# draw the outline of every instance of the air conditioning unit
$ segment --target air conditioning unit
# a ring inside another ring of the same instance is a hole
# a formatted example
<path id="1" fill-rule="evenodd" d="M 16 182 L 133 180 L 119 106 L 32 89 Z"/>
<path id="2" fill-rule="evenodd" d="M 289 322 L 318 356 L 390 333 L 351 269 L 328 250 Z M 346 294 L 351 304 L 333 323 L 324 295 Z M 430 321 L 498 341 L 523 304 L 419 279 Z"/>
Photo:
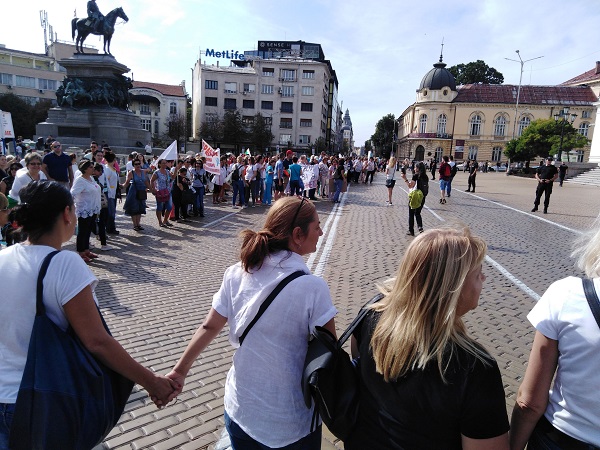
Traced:
<path id="1" fill-rule="evenodd" d="M 13 86 L 11 85 L 7 85 L 8 90 L 9 89 L 12 89 Z"/>
<path id="2" fill-rule="evenodd" d="M 282 88 L 279 88 L 278 91 L 279 94 L 282 94 L 283 91 Z"/>
<path id="3" fill-rule="evenodd" d="M 243 91 L 242 93 L 243 95 L 247 95 L 248 93 L 248 91 Z"/>
<path id="4" fill-rule="evenodd" d="M 44 90 L 43 89 L 39 89 L 39 93 L 42 94 L 44 93 Z"/>

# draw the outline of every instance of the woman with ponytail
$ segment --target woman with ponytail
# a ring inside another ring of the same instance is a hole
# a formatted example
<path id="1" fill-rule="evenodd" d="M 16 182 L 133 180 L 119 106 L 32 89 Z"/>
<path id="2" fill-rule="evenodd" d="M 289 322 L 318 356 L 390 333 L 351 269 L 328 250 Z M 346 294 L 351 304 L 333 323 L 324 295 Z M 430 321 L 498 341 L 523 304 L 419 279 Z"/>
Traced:
<path id="1" fill-rule="evenodd" d="M 198 329 L 174 368 L 168 376 L 182 386 L 195 360 L 228 323 L 230 343 L 237 349 L 225 385 L 225 422 L 234 450 L 250 448 L 263 449 L 319 449 L 321 444 L 321 427 L 311 433 L 312 411 L 305 406 L 300 384 L 310 334 L 318 324 L 335 334 L 334 317 L 336 313 L 326 282 L 322 278 L 311 275 L 302 257 L 315 251 L 318 240 L 322 233 L 317 212 L 313 204 L 307 199 L 293 196 L 279 199 L 268 212 L 264 227 L 259 231 L 246 230 L 241 233 L 241 261 L 226 270 L 220 289 L 213 297 L 212 306 L 204 322 Z M 262 303 L 283 279 L 297 271 L 306 273 L 285 286 L 252 328 L 241 345 L 240 338 L 257 313 Z"/>

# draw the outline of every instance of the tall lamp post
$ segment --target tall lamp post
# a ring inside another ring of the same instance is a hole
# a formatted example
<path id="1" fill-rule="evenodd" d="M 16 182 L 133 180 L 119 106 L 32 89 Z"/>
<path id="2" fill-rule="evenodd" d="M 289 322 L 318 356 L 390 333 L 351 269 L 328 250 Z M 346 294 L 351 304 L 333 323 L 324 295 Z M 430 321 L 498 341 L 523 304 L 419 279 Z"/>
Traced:
<path id="1" fill-rule="evenodd" d="M 566 106 L 559 112 L 553 115 L 555 122 L 561 121 L 561 137 L 559 146 L 558 157 L 558 161 L 562 161 L 562 150 L 564 135 L 564 129 L 565 123 L 569 122 L 572 124 L 575 120 L 578 115 L 573 113 L 569 114 L 569 107 Z"/>

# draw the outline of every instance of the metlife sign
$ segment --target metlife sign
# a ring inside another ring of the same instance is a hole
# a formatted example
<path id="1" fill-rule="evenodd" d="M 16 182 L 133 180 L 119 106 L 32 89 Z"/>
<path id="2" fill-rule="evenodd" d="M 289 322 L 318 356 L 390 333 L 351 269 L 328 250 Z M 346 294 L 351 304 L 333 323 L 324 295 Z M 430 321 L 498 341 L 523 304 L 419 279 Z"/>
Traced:
<path id="1" fill-rule="evenodd" d="M 216 51 L 213 49 L 209 49 L 207 48 L 205 52 L 205 57 L 211 57 L 227 59 L 245 60 L 244 53 L 232 50 L 226 50 Z"/>

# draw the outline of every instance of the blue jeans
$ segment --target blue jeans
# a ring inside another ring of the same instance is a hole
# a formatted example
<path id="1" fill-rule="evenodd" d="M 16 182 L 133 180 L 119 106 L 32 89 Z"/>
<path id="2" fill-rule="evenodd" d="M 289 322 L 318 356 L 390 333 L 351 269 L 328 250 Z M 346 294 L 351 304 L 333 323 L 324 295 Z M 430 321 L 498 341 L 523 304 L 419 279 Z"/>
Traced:
<path id="1" fill-rule="evenodd" d="M 9 436 L 10 427 L 11 425 L 15 407 L 15 404 L 10 404 L 0 403 L 0 450 L 8 450 Z"/>
<path id="2" fill-rule="evenodd" d="M 274 448 L 262 444 L 247 435 L 228 415 L 225 411 L 224 416 L 226 428 L 230 437 L 232 450 L 270 450 Z M 284 447 L 276 448 L 279 450 L 321 450 L 322 429 L 320 425 L 315 431 L 295 442 Z"/>
<path id="3" fill-rule="evenodd" d="M 333 202 L 338 202 L 342 187 L 343 187 L 343 179 L 334 179 L 335 193 L 333 197 Z"/>
<path id="4" fill-rule="evenodd" d="M 204 216 L 204 203 L 205 187 L 203 186 L 201 187 L 195 187 L 196 192 L 195 197 L 195 202 L 193 206 L 193 211 L 194 213 L 198 213 L 202 216 Z"/>
<path id="5" fill-rule="evenodd" d="M 234 207 L 236 204 L 236 199 L 239 194 L 240 201 L 240 203 L 243 207 L 245 205 L 245 201 L 244 199 L 245 195 L 245 191 L 244 184 L 243 180 L 238 180 L 236 181 L 232 181 L 233 191 L 232 201 Z"/>
<path id="6" fill-rule="evenodd" d="M 451 185 L 453 180 L 451 178 L 450 180 L 446 182 L 446 195 L 449 196 L 450 196 L 451 192 Z"/>

